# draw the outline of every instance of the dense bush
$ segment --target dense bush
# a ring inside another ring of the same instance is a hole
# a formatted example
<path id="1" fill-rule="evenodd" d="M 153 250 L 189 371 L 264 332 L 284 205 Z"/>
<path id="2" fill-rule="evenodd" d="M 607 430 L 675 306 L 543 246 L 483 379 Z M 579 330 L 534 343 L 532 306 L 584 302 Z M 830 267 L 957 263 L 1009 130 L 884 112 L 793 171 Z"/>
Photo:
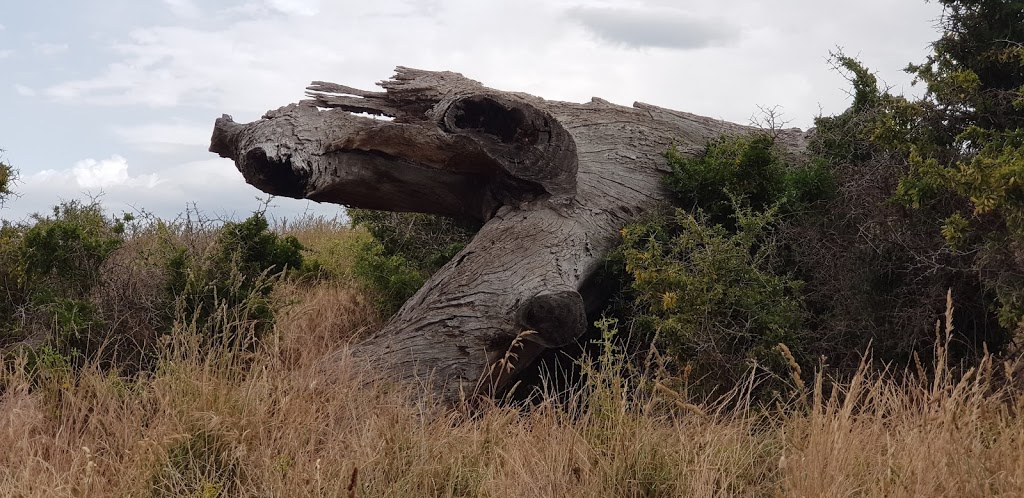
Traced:
<path id="1" fill-rule="evenodd" d="M 950 354 L 961 360 L 1006 348 L 1024 316 L 1024 278 L 1020 277 L 1024 250 L 1024 48 L 1024 10 L 1012 2 L 944 0 L 943 34 L 926 63 L 907 67 L 928 88 L 924 98 L 912 100 L 886 92 L 869 70 L 850 57 L 834 53 L 834 67 L 849 76 L 853 105 L 841 115 L 819 118 L 810 145 L 811 161 L 788 166 L 789 159 L 770 148 L 771 134 L 719 139 L 693 159 L 669 152 L 673 172 L 666 180 L 683 211 L 625 228 L 620 260 L 627 271 L 632 321 L 681 362 L 722 372 L 738 365 L 771 362 L 770 346 L 775 338 L 787 343 L 799 358 L 825 357 L 834 368 L 855 367 L 868 345 L 873 343 L 876 358 L 908 364 L 927 357 L 936 340 L 933 325 L 942 314 L 947 289 L 957 303 Z M 753 221 L 762 230 L 748 231 Z"/>
<path id="2" fill-rule="evenodd" d="M 864 173 L 865 169 L 878 170 L 884 161 L 887 170 L 873 176 L 884 178 L 885 194 L 910 211 L 887 217 L 899 226 L 892 232 L 904 232 L 899 240 L 908 261 L 905 273 L 919 281 L 949 281 L 960 304 L 961 341 L 979 348 L 982 341 L 993 347 L 1003 346 L 1024 317 L 1024 281 L 1021 277 L 1021 244 L 1024 240 L 1024 20 L 1024 12 L 1018 2 L 992 2 L 977 0 L 940 0 L 945 9 L 941 21 L 943 36 L 933 44 L 934 51 L 922 65 L 910 64 L 906 70 L 926 85 L 925 97 L 911 101 L 880 89 L 875 77 L 856 61 L 839 53 L 836 65 L 849 73 L 855 90 L 854 106 L 841 116 L 819 120 L 819 152 L 830 154 L 836 166 Z M 855 149 L 857 154 L 834 154 Z"/>
<path id="3" fill-rule="evenodd" d="M 90 296 L 99 281 L 100 269 L 107 259 L 124 241 L 125 223 L 130 222 L 132 217 L 117 219 L 107 217 L 98 203 L 83 203 L 72 201 L 56 206 L 49 216 L 35 215 L 29 224 L 19 225 L 8 224 L 0 230 L 0 257 L 4 261 L 0 274 L 7 300 L 0 308 L 6 325 L 6 341 L 45 336 L 53 348 L 71 358 L 78 358 L 99 347 L 95 331 L 103 328 L 103 322 Z"/>
<path id="4" fill-rule="evenodd" d="M 659 348 L 693 369 L 699 378 L 708 377 L 721 386 L 731 386 L 745 374 L 752 363 L 770 365 L 778 361 L 777 345 L 782 342 L 795 348 L 804 346 L 805 312 L 801 297 L 801 282 L 779 272 L 773 228 L 773 211 L 757 213 L 742 207 L 736 214 L 735 232 L 713 223 L 698 209 L 696 216 L 680 209 L 671 215 L 632 225 L 623 230 L 625 268 L 629 275 L 636 325 L 657 341 Z"/>
<path id="5" fill-rule="evenodd" d="M 382 314 L 391 315 L 422 286 L 426 279 L 462 250 L 479 228 L 479 225 L 434 215 L 351 209 L 349 213 L 354 226 L 365 228 L 373 238 L 357 240 L 353 258 L 352 270 L 353 277 L 377 297 Z"/>
<path id="6" fill-rule="evenodd" d="M 943 1 L 945 34 L 926 63 L 907 68 L 928 86 L 925 97 L 913 101 L 881 90 L 875 77 L 856 60 L 837 53 L 835 66 L 847 73 L 854 88 L 854 105 L 842 115 L 819 119 L 812 150 L 832 163 L 842 186 L 842 202 L 829 208 L 831 234 L 816 238 L 821 244 L 849 248 L 836 255 L 804 250 L 810 268 L 822 268 L 827 259 L 835 269 L 831 278 L 816 278 L 819 296 L 844 296 L 840 303 L 828 317 L 833 326 L 854 329 L 846 337 L 862 337 L 880 330 L 903 330 L 904 335 L 884 334 L 879 349 L 904 359 L 931 341 L 928 323 L 940 311 L 944 289 L 952 289 L 957 305 L 955 347 L 959 354 L 975 355 L 986 347 L 998 352 L 1008 344 L 1024 315 L 1024 281 L 1021 277 L 1021 243 L 1024 239 L 1024 197 L 1019 194 L 1024 176 L 1024 134 L 1021 130 L 1024 112 L 1021 102 L 1024 30 L 1020 26 L 1021 10 L 998 2 Z"/>
<path id="7" fill-rule="evenodd" d="M 242 222 L 227 222 L 218 230 L 215 242 L 207 252 L 190 252 L 187 247 L 178 247 L 167 263 L 169 274 L 167 289 L 176 299 L 176 308 L 170 316 L 178 320 L 183 319 L 204 335 L 248 345 L 274 323 L 274 312 L 270 296 L 277 280 L 289 270 L 301 269 L 303 265 L 302 246 L 294 236 L 280 236 L 270 231 L 265 215 L 257 212 Z"/>
<path id="8" fill-rule="evenodd" d="M 49 216 L 36 215 L 21 224 L 5 223 L 0 229 L 0 284 L 5 297 L 0 303 L 0 349 L 27 350 L 30 362 L 50 370 L 61 364 L 74 369 L 88 361 L 127 371 L 152 368 L 160 338 L 175 330 L 191 330 L 202 340 L 218 339 L 246 343 L 268 329 L 275 316 L 269 293 L 285 270 L 302 267 L 301 246 L 294 237 L 280 237 L 271 231 L 263 214 L 217 227 L 204 222 L 182 221 L 169 223 L 146 216 L 140 221 L 129 215 L 116 218 L 107 217 L 99 203 L 66 202 L 56 207 Z"/>
<path id="9" fill-rule="evenodd" d="M 834 189 L 832 176 L 822 161 L 802 162 L 795 166 L 788 165 L 777 145 L 770 130 L 743 137 L 724 136 L 709 143 L 697 157 L 689 158 L 672 149 L 666 155 L 673 172 L 665 178 L 665 185 L 675 195 L 678 207 L 691 210 L 699 208 L 715 223 L 730 223 L 735 215 L 734 196 L 755 211 L 763 211 L 776 206 L 787 212 L 798 210 L 803 206 L 829 197 Z"/>
<path id="10" fill-rule="evenodd" d="M 18 227 L 5 221 L 0 226 L 0 345 L 8 343 L 15 339 L 19 334 L 18 316 L 22 307 L 27 302 L 27 293 L 25 288 L 24 267 L 21 258 L 21 240 L 24 232 Z"/>
<path id="11" fill-rule="evenodd" d="M 926 96 L 915 104 L 924 116 L 921 126 L 931 130 L 931 140 L 915 140 L 909 159 L 911 168 L 899 185 L 898 194 L 901 201 L 916 208 L 927 207 L 942 217 L 942 233 L 952 250 L 973 255 L 970 267 L 981 275 L 984 287 L 995 296 L 1000 325 L 1009 329 L 1017 327 L 1024 317 L 1024 278 L 1020 277 L 1022 246 L 1024 242 L 1024 11 L 1017 2 L 995 2 L 942 0 L 945 10 L 942 22 L 945 33 L 934 45 L 934 51 L 925 63 L 907 67 L 927 88 Z"/>
<path id="12" fill-rule="evenodd" d="M 755 365 L 784 367 L 777 346 L 781 343 L 803 355 L 813 346 L 806 337 L 807 315 L 801 291 L 803 283 L 791 275 L 792 269 L 787 259 L 789 241 L 779 238 L 779 226 L 808 217 L 807 211 L 833 197 L 834 187 L 830 172 L 821 161 L 788 161 L 777 147 L 771 131 L 715 139 L 698 155 L 688 158 L 670 150 L 667 156 L 673 171 L 665 178 L 665 185 L 675 196 L 680 206 L 623 228 L 623 244 L 612 261 L 619 261 L 626 274 L 625 306 L 621 306 L 635 330 L 701 378 L 714 380 L 703 384 L 712 390 L 732 385 Z"/>
<path id="13" fill-rule="evenodd" d="M 45 301 L 86 296 L 98 280 L 101 265 L 124 241 L 125 222 L 131 221 L 131 215 L 121 220 L 111 220 L 104 213 L 101 205 L 95 202 L 87 204 L 74 201 L 56 206 L 50 216 L 34 215 L 32 225 L 25 229 L 22 241 L 22 255 L 26 280 L 32 284 L 35 299 Z"/>
<path id="14" fill-rule="evenodd" d="M 23 269 L 20 263 L 20 240 L 23 232 L 6 220 L 0 220 L 0 346 L 9 341 L 15 327 L 15 320 L 19 305 L 24 301 L 24 293 L 22 288 L 23 276 Z M 12 188 L 17 176 L 17 171 L 4 161 L 0 159 L 0 209 L 8 198 L 14 194 Z"/>

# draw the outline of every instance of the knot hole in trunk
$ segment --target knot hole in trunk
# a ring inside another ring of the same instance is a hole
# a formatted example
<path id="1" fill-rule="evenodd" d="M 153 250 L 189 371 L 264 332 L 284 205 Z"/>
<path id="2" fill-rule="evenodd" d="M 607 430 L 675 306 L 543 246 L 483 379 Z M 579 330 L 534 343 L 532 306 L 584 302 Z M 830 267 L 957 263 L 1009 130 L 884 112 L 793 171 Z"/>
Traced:
<path id="1" fill-rule="evenodd" d="M 532 146 L 539 141 L 541 128 L 524 110 L 514 105 L 507 105 L 491 97 L 482 96 L 462 99 L 453 104 L 446 114 L 445 123 L 451 131 L 470 131 L 496 137 L 502 144 Z"/>

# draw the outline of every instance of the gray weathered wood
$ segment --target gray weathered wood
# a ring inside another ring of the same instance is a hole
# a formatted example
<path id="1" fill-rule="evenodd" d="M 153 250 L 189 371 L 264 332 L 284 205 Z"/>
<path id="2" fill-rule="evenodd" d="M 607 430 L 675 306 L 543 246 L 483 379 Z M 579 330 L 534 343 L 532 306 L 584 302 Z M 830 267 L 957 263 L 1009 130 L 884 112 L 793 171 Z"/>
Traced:
<path id="1" fill-rule="evenodd" d="M 522 366 L 544 348 L 564 346 L 585 331 L 584 311 L 599 305 L 591 280 L 605 255 L 615 245 L 620 228 L 668 198 L 659 181 L 668 169 L 664 154 L 671 146 L 690 154 L 721 134 L 748 132 L 748 127 L 641 103 L 625 108 L 597 98 L 583 104 L 549 101 L 530 95 L 492 90 L 457 73 L 425 71 L 399 67 L 394 79 L 380 83 L 384 92 L 371 92 L 317 81 L 307 89 L 311 99 L 267 113 L 261 120 L 241 126 L 226 116 L 216 121 L 210 150 L 233 160 L 248 182 L 267 193 L 366 208 L 471 217 L 486 221 L 482 229 L 462 252 L 435 274 L 381 331 L 356 346 L 356 352 L 387 364 L 390 372 L 404 378 L 429 376 L 446 396 L 468 395 L 502 385 L 510 376 L 491 370 L 519 334 L 527 330 L 515 364 Z M 779 138 L 795 151 L 803 148 L 804 134 L 798 130 L 783 131 Z"/>

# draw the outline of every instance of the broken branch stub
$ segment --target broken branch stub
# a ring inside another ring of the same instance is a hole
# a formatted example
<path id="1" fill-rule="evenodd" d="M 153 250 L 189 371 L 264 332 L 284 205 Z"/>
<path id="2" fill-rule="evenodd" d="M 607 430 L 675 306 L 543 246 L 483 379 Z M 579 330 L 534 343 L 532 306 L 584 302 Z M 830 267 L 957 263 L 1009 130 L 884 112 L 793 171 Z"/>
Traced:
<path id="1" fill-rule="evenodd" d="M 669 198 L 659 181 L 668 168 L 663 154 L 673 146 L 684 152 L 700 149 L 707 141 L 727 133 L 745 133 L 749 127 L 638 103 L 631 107 L 618 106 L 596 98 L 584 104 L 549 101 L 528 95 L 490 89 L 457 73 L 424 71 L 400 67 L 392 80 L 379 83 L 384 92 L 371 92 L 319 81 L 307 88 L 311 99 L 270 111 L 259 121 L 242 125 L 226 116 L 216 121 L 210 150 L 233 160 L 247 182 L 268 193 L 362 208 L 426 213 L 477 219 L 486 223 L 468 246 L 427 281 L 382 330 L 354 347 L 357 353 L 374 359 L 399 378 L 431 377 L 440 392 L 452 399 L 484 389 L 499 389 L 512 377 L 506 374 L 481 383 L 520 333 L 532 330 L 518 341 L 517 369 L 527 365 L 542 349 L 563 346 L 576 340 L 587 328 L 586 316 L 603 306 L 592 278 L 624 225 Z M 795 149 L 803 148 L 803 133 L 792 130 L 781 132 L 780 141 Z M 392 118 L 383 121 L 363 114 Z"/>

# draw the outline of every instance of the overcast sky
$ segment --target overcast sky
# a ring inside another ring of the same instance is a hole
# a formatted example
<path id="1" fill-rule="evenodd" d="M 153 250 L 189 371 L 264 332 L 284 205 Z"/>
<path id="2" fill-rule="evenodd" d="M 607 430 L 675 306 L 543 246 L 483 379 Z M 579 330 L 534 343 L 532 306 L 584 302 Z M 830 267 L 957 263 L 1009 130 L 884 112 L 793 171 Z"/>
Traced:
<path id="1" fill-rule="evenodd" d="M 808 128 L 816 115 L 840 113 L 848 104 L 843 78 L 830 70 L 826 56 L 838 46 L 857 56 L 899 92 L 915 92 L 901 68 L 926 56 L 941 8 L 923 0 L 619 0 L 600 2 L 560 0 L 416 0 L 402 1 L 258 0 L 3 0 L 0 16 L 0 139 L 5 159 L 22 171 L 21 196 L 0 209 L 0 218 L 19 219 L 63 200 L 98 194 L 113 212 L 142 208 L 170 218 L 194 203 L 202 210 L 220 215 L 244 216 L 257 206 L 260 192 L 246 185 L 231 163 L 206 151 L 214 118 L 226 112 L 243 122 L 303 97 L 303 89 L 311 80 L 326 80 L 366 88 L 390 76 L 395 65 L 452 70 L 499 89 L 523 91 L 551 99 L 585 102 L 595 95 L 625 106 L 639 101 L 744 123 L 762 106 L 779 106 L 793 126 Z M 288 217 L 306 211 L 334 215 L 339 208 L 306 201 L 275 199 L 273 214 Z"/>

